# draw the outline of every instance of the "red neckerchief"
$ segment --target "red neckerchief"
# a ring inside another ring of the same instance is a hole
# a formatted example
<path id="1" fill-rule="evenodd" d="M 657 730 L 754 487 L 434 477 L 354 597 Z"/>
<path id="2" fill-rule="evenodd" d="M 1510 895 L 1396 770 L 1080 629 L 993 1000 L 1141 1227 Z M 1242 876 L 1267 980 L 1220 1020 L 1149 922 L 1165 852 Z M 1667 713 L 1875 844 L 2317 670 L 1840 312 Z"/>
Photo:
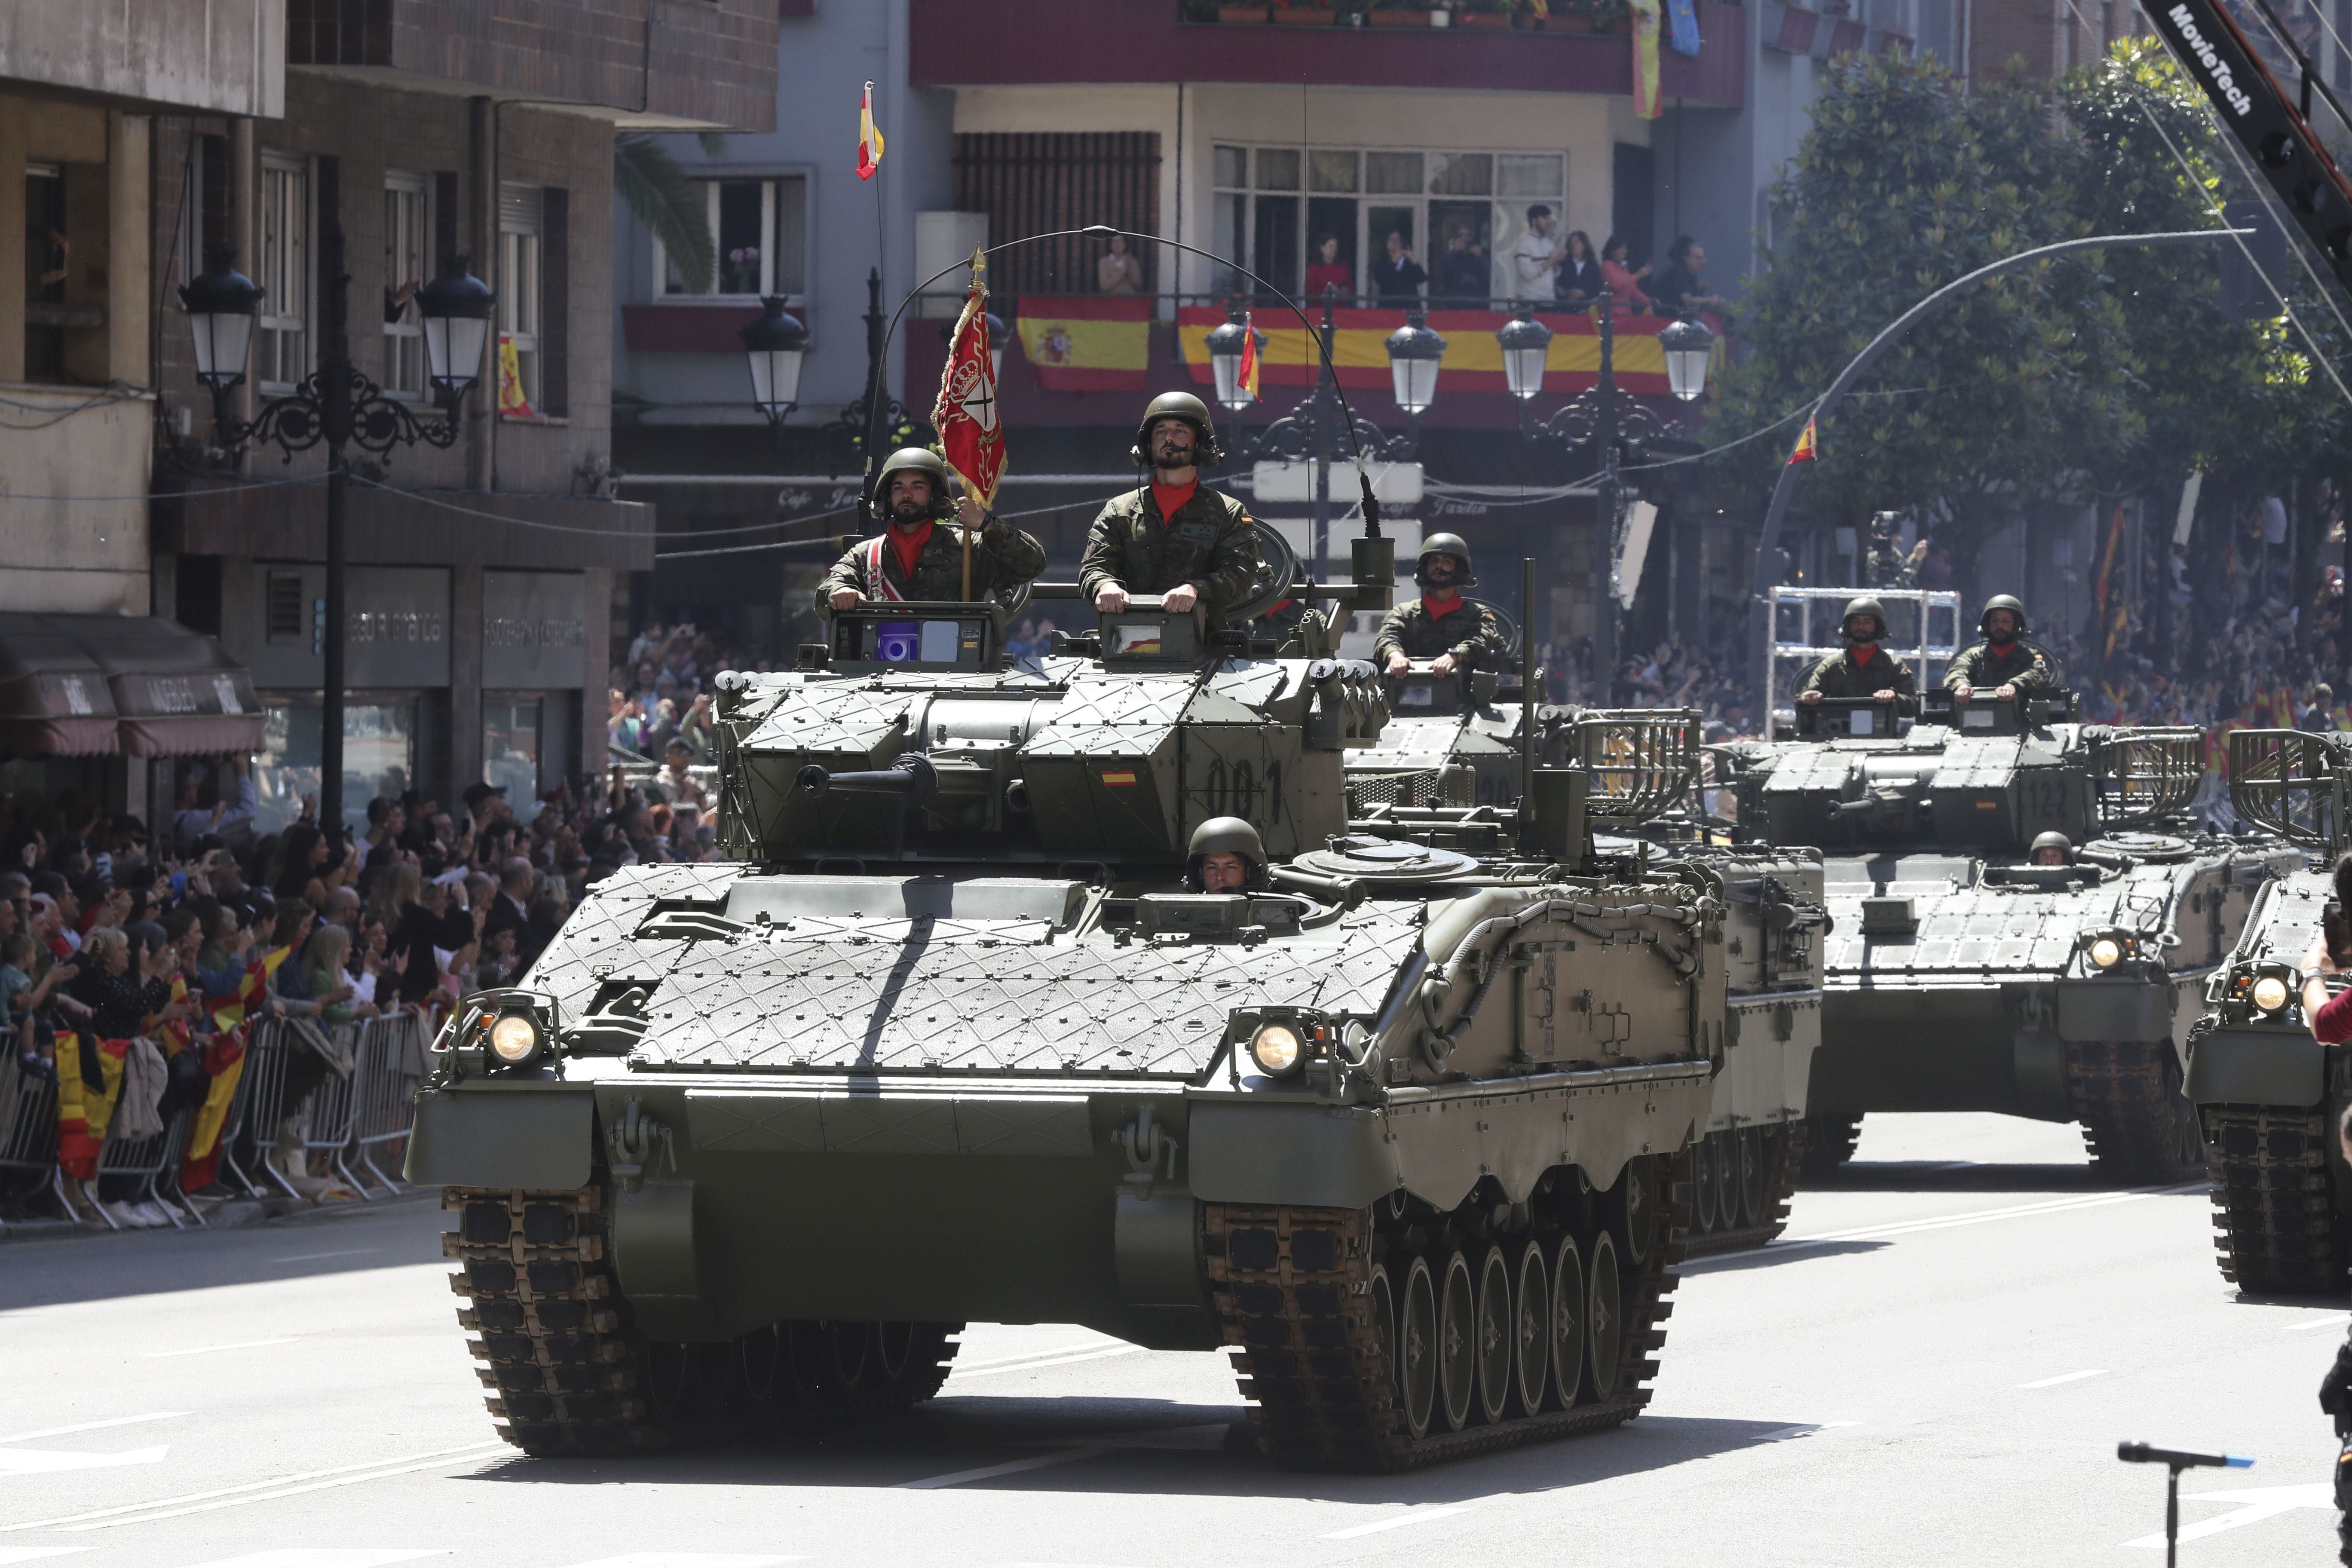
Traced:
<path id="1" fill-rule="evenodd" d="M 2016 646 L 2016 642 L 2014 638 L 2005 643 L 1988 642 L 1988 650 L 1997 657 L 2007 658 Z"/>
<path id="2" fill-rule="evenodd" d="M 1875 643 L 1853 645 L 1850 656 L 1853 663 L 1858 668 L 1866 667 L 1876 656 L 1879 650 Z"/>
<path id="3" fill-rule="evenodd" d="M 1423 610 L 1433 618 L 1444 616 L 1461 607 L 1463 602 L 1458 591 L 1448 590 L 1441 592 L 1433 592 L 1425 595 L 1423 602 Z"/>
<path id="4" fill-rule="evenodd" d="M 911 582 L 915 574 L 917 563 L 932 532 L 934 524 L 930 520 L 925 520 L 917 530 L 907 531 L 895 522 L 888 527 L 887 534 L 904 577 Z"/>
<path id="5" fill-rule="evenodd" d="M 1150 487 L 1164 525 L 1171 521 L 1178 510 L 1193 498 L 1198 489 L 1197 478 L 1181 488 L 1163 485 L 1154 479 Z"/>

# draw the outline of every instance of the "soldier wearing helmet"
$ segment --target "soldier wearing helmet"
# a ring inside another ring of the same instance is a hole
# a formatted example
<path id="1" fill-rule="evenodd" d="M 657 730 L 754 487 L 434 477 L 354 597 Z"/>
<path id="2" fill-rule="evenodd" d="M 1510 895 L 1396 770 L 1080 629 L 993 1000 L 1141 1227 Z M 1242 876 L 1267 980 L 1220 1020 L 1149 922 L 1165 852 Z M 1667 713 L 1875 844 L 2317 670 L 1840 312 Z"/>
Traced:
<path id="1" fill-rule="evenodd" d="M 950 470 L 940 458 L 926 448 L 907 447 L 891 454 L 876 480 L 871 510 L 887 521 L 884 533 L 856 544 L 831 568 L 816 591 L 818 609 L 848 609 L 864 601 L 948 602 L 962 599 L 964 534 L 971 534 L 972 594 L 977 598 L 1031 581 L 1046 566 L 1046 554 L 1033 535 L 1009 527 L 971 496 L 950 497 Z M 936 526 L 950 516 L 961 520 L 959 529 Z"/>
<path id="2" fill-rule="evenodd" d="M 1199 468 L 1223 459 L 1207 408 L 1197 396 L 1181 392 L 1162 394 L 1147 406 L 1129 455 L 1152 471 L 1149 484 L 1110 499 L 1092 525 L 1079 571 L 1081 591 L 1101 613 L 1124 611 L 1132 594 L 1159 594 L 1168 610 L 1181 612 L 1202 604 L 1215 616 L 1249 597 L 1260 563 L 1253 521 L 1238 500 L 1199 485 Z"/>
<path id="3" fill-rule="evenodd" d="M 1432 672 L 1439 676 L 1498 661 L 1507 653 L 1507 644 L 1491 611 L 1463 598 L 1461 589 L 1475 584 L 1468 545 L 1457 534 L 1437 533 L 1424 539 L 1413 578 L 1425 591 L 1423 598 L 1400 604 L 1386 616 L 1375 639 L 1375 662 L 1392 677 L 1405 674 L 1412 659 L 1430 659 Z"/>
<path id="4" fill-rule="evenodd" d="M 2030 863 L 2035 866 L 2067 866 L 2073 863 L 2073 850 L 2070 839 L 2064 834 L 2055 831 L 2044 831 L 2032 840 L 2029 853 Z"/>
<path id="5" fill-rule="evenodd" d="M 1864 595 L 1848 601 L 1840 625 L 1848 647 L 1844 651 L 1824 658 L 1812 668 L 1798 689 L 1797 700 L 1809 706 L 1825 699 L 1868 699 L 1884 702 L 1901 697 L 1916 696 L 1916 677 L 1905 662 L 1878 646 L 1886 635 L 1885 613 L 1879 599 Z"/>
<path id="6" fill-rule="evenodd" d="M 1968 702 L 1979 688 L 1992 687 L 1992 696 L 2006 701 L 2023 692 L 2049 690 L 2054 683 L 2048 667 L 2039 651 L 2019 639 L 2028 629 L 2022 603 L 2011 595 L 1998 595 L 1988 600 L 1979 624 L 1982 640 L 1956 657 L 1943 681 L 1958 702 Z"/>
<path id="7" fill-rule="evenodd" d="M 1210 893 L 1234 893 L 1264 889 L 1267 884 L 1267 858 L 1258 831 L 1244 818 L 1220 816 L 1204 821 L 1194 830 L 1188 844 L 1185 883 L 1192 890 Z"/>

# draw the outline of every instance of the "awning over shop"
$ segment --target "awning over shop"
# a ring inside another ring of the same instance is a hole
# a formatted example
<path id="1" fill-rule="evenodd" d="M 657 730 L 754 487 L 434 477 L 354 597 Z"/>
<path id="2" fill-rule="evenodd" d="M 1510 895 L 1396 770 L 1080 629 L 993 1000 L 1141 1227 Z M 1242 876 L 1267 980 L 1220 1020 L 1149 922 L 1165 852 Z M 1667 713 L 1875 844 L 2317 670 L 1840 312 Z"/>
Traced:
<path id="1" fill-rule="evenodd" d="M 231 662 L 213 639 L 162 617 L 0 613 L 0 756 L 124 754 L 163 756 L 258 751 L 265 721 L 247 671 Z"/>

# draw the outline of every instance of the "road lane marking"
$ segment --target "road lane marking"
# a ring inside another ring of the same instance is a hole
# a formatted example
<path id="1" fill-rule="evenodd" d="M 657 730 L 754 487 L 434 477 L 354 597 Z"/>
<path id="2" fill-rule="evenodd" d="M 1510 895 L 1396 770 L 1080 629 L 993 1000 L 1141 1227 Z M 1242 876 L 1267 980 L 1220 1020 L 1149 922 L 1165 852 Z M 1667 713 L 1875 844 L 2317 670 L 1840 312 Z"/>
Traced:
<path id="1" fill-rule="evenodd" d="M 664 1552 L 639 1552 L 607 1557 L 569 1566 L 572 1568 L 772 1568 L 776 1565 L 806 1560 L 803 1557 L 783 1555 Z"/>
<path id="2" fill-rule="evenodd" d="M 1890 1239 L 1919 1233 L 1992 1222 L 2067 1213 L 2140 1201 L 2154 1196 L 2201 1193 L 2210 1190 L 2210 1183 L 2203 1181 L 2174 1186 L 2145 1188 L 1906 1221 L 1889 1221 L 1868 1226 L 1777 1239 L 1761 1247 L 1677 1264 L 1678 1270 L 1685 1275 L 1752 1265 L 1758 1258 L 1784 1257 L 1794 1252 L 1834 1246 L 1842 1242 Z"/>
<path id="3" fill-rule="evenodd" d="M 1006 1475 L 1039 1469 L 1096 1456 L 1110 1451 L 1106 1445 L 1091 1444 L 1049 1454 L 898 1483 L 895 1489 L 940 1489 Z"/>
<path id="4" fill-rule="evenodd" d="M 1094 1352 L 1110 1348 L 1124 1348 L 1126 1342 L 1104 1338 L 974 1363 L 951 1363 L 950 1372 L 971 1372 L 1024 1365 L 1045 1359 Z"/>
<path id="5" fill-rule="evenodd" d="M 491 1446 L 475 1445 L 373 1462 L 299 1473 L 234 1486 L 22 1523 L 0 1525 L 0 1533 L 62 1527 L 96 1528 L 84 1521 L 104 1520 L 213 1499 L 234 1498 L 324 1477 L 339 1477 L 425 1460 L 447 1464 L 470 1454 L 504 1451 L 506 1444 Z"/>
<path id="6" fill-rule="evenodd" d="M 2015 1385 L 2019 1390 L 2036 1390 L 2057 1386 L 2106 1374 L 2105 1369 L 2092 1369 L 2075 1372 Z"/>
<path id="7" fill-rule="evenodd" d="M 243 1342 L 151 1352 L 146 1352 L 143 1359 L 162 1359 L 264 1347 L 299 1342 L 299 1337 L 289 1337 L 249 1342 Z"/>
<path id="8" fill-rule="evenodd" d="M 386 1568 L 391 1565 L 425 1558 L 450 1555 L 453 1549 L 348 1549 L 295 1548 L 265 1551 L 200 1564 L 196 1568 Z"/>
<path id="9" fill-rule="evenodd" d="M 113 1468 L 162 1463 L 165 1459 L 169 1445 L 158 1445 L 149 1447 L 112 1454 L 13 1447 L 0 1448 L 0 1477 L 14 1475 L 47 1474 L 81 1469 Z"/>
<path id="10" fill-rule="evenodd" d="M 1320 1540 L 1351 1540 L 1392 1530 L 1430 1522 L 1470 1511 L 1470 1504 L 1457 1505 L 1423 1505 L 1413 1507 L 1406 1513 L 1324 1534 Z"/>
<path id="11" fill-rule="evenodd" d="M 0 1437 L 0 1445 L 27 1442 L 48 1437 L 182 1417 L 186 1413 L 172 1412 L 160 1412 L 47 1428 Z"/>
<path id="12" fill-rule="evenodd" d="M 1023 1372 L 1139 1352 L 1142 1347 L 1125 1344 L 1109 1346 L 1047 1359 L 982 1364 L 966 1370 L 950 1365 L 950 1378 L 966 1378 Z"/>
<path id="13" fill-rule="evenodd" d="M 2333 1510 L 2335 1504 L 2332 1484 L 2325 1482 L 2222 1492 L 2188 1495 L 2184 1500 L 2240 1503 L 2239 1509 L 2181 1529 L 2178 1540 L 2186 1542 L 2254 1523 L 2305 1508 Z M 2161 1532 L 2125 1542 L 2125 1547 L 2162 1549 L 2167 1543 Z"/>
<path id="14" fill-rule="evenodd" d="M 273 1263 L 286 1263 L 365 1255 L 381 1251 L 381 1247 L 364 1247 L 366 1248 L 343 1249 L 276 1258 L 265 1260 Z"/>
<path id="15" fill-rule="evenodd" d="M 2343 1326 L 2352 1321 L 2352 1314 L 2339 1313 L 2327 1314 L 2316 1319 L 2294 1325 L 2285 1331 L 2301 1332 Z"/>
<path id="16" fill-rule="evenodd" d="M 68 1555 L 89 1550 L 86 1547 L 71 1546 L 35 1547 L 0 1548 L 0 1565 L 21 1563 Z"/>
<path id="17" fill-rule="evenodd" d="M 1046 1468 L 1088 1458 L 1137 1449 L 1207 1451 L 1223 1448 L 1230 1426 L 1223 1422 L 1173 1427 L 1150 1428 L 1105 1436 L 1087 1443 L 1044 1455 L 896 1484 L 896 1489 L 939 1489 L 1005 1475 Z"/>

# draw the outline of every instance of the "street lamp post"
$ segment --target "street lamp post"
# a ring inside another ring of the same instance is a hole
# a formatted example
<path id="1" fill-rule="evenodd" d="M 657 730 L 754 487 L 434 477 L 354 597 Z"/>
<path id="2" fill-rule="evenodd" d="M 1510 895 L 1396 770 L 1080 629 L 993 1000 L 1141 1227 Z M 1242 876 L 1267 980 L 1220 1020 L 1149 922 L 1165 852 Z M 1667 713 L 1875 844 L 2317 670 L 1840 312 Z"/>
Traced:
<path id="1" fill-rule="evenodd" d="M 1531 403 L 1540 393 L 1549 345 L 1555 334 L 1527 309 L 1496 333 L 1505 363 L 1507 385 L 1520 405 L 1520 433 L 1524 440 L 1573 452 L 1596 444 L 1599 461 L 1597 521 L 1592 539 L 1591 567 L 1596 584 L 1592 669 L 1597 686 L 1605 693 L 1613 676 L 1617 655 L 1616 551 L 1626 489 L 1620 474 L 1620 463 L 1647 442 L 1667 435 L 1666 424 L 1643 404 L 1620 401 L 1613 363 L 1613 297 L 1605 294 L 1589 308 L 1595 318 L 1600 345 L 1600 366 L 1596 384 L 1537 426 L 1532 420 Z M 1696 321 L 1683 320 L 1659 333 L 1672 392 L 1684 402 L 1703 396 L 1715 336 Z M 1522 606 L 1527 626 L 1535 626 L 1534 605 Z"/>
<path id="2" fill-rule="evenodd" d="M 254 326 L 264 291 L 237 271 L 227 250 L 212 252 L 205 273 L 179 290 L 190 328 L 198 377 L 215 398 L 215 433 L 233 463 L 257 440 L 277 446 L 289 464 L 294 454 L 323 444 L 326 447 L 325 591 L 319 818 L 322 828 L 341 825 L 347 621 L 346 608 L 347 451 L 353 447 L 388 459 L 394 449 L 421 444 L 446 450 L 457 440 L 462 401 L 479 381 L 496 298 L 467 268 L 467 258 L 450 258 L 436 279 L 415 296 L 424 325 L 430 381 L 444 419 L 423 420 L 409 403 L 388 395 L 352 364 L 349 351 L 344 237 L 340 223 L 330 214 L 321 238 L 325 343 L 318 368 L 289 395 L 266 402 L 250 423 L 237 420 L 230 410 L 230 393 L 245 379 Z"/>

